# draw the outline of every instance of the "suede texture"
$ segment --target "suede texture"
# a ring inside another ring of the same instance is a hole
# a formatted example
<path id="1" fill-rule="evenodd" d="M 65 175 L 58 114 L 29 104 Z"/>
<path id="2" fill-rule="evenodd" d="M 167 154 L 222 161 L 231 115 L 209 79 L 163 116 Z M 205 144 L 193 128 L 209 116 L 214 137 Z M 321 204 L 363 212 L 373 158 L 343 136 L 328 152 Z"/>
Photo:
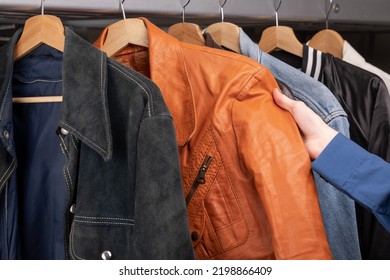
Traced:
<path id="1" fill-rule="evenodd" d="M 63 98 L 61 115 L 57 131 L 61 148 L 66 158 L 66 162 L 63 171 L 67 187 L 68 199 L 67 207 L 64 214 L 65 256 L 71 259 L 113 259 L 194 259 L 194 254 L 190 237 L 182 184 L 175 131 L 172 119 L 158 88 L 151 80 L 121 65 L 113 60 L 65 27 L 65 43 L 62 72 L 63 82 Z M 13 57 L 13 49 L 21 32 L 17 33 L 8 45 L 0 49 L 0 54 L 7 53 L 2 60 L 0 75 L 2 105 L 7 88 L 13 61 L 5 58 Z M 8 178 L 14 167 L 11 154 L 2 152 L 6 147 L 3 143 L 0 147 L 0 177 Z M 0 247 L 1 258 L 6 258 L 13 249 L 8 249 L 9 242 L 2 234 L 9 226 L 1 216 L 0 221 L 0 245 L 6 244 L 7 248 Z M 1 210 L 6 206 L 6 202 L 2 199 Z M 0 192 L 2 198 L 6 197 L 4 192 Z M 17 227 L 16 219 L 13 226 Z M 13 93 L 9 90 L 8 95 Z"/>

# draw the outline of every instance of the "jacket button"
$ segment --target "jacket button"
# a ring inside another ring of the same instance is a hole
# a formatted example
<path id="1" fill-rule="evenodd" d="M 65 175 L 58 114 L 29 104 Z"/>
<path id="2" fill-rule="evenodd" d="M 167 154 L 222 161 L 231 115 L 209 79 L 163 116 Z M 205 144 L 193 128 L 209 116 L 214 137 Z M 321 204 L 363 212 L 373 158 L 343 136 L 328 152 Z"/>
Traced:
<path id="1" fill-rule="evenodd" d="M 72 206 L 71 204 L 70 211 L 73 215 L 76 211 L 76 206 L 74 203 Z"/>
<path id="2" fill-rule="evenodd" d="M 197 231 L 193 231 L 191 235 L 191 237 L 192 241 L 196 241 L 198 239 L 198 235 Z"/>
<path id="3" fill-rule="evenodd" d="M 109 251 L 104 251 L 101 255 L 102 259 L 105 260 L 110 260 L 112 256 L 111 252 Z"/>
<path id="4" fill-rule="evenodd" d="M 8 130 L 4 130 L 3 135 L 6 140 L 9 140 L 10 135 Z"/>
<path id="5" fill-rule="evenodd" d="M 61 134 L 66 135 L 69 133 L 66 129 L 62 128 L 60 130 Z"/>

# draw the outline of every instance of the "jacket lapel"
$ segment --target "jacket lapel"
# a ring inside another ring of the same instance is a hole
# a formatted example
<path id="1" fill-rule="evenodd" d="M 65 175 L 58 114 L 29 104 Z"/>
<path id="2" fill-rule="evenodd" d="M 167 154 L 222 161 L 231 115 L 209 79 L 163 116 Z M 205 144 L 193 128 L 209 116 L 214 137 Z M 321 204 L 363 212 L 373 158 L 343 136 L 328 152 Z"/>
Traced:
<path id="1" fill-rule="evenodd" d="M 177 141 L 179 146 L 183 146 L 188 142 L 195 130 L 196 125 L 195 108 L 192 90 L 189 81 L 184 59 L 182 53 L 180 42 L 160 29 L 144 18 L 142 18 L 148 30 L 149 40 L 149 51 L 151 78 L 159 87 L 169 110 L 172 115 L 177 132 Z"/>
<path id="2" fill-rule="evenodd" d="M 107 101 L 107 58 L 105 54 L 75 34 L 69 28 L 65 28 L 65 44 L 63 62 L 63 101 L 60 125 L 76 136 L 84 143 L 93 149 L 102 156 L 105 160 L 109 160 L 112 155 L 112 140 L 110 122 Z"/>
<path id="3" fill-rule="evenodd" d="M 141 18 L 144 22 L 148 30 L 149 52 L 150 75 L 153 82 L 155 82 L 160 89 L 169 110 L 172 116 L 176 130 L 177 141 L 179 146 L 185 146 L 193 134 L 196 126 L 195 109 L 192 90 L 189 81 L 185 63 L 182 53 L 180 42 L 160 29 L 144 18 Z M 103 31 L 98 39 L 94 44 L 97 48 L 101 49 L 107 36 L 109 26 L 103 30 Z"/>

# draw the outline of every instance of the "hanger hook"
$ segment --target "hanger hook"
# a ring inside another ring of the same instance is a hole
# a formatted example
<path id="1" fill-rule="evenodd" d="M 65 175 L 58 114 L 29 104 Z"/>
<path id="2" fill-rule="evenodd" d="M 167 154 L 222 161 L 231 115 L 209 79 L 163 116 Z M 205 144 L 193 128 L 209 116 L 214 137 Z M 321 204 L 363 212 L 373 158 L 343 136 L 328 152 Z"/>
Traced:
<path id="1" fill-rule="evenodd" d="M 45 1 L 46 0 L 41 0 L 41 15 L 44 15 Z"/>
<path id="2" fill-rule="evenodd" d="M 330 5 L 326 15 L 326 20 L 325 18 L 326 24 L 326 29 L 328 29 L 328 20 L 330 13 L 332 9 L 332 2 L 334 1 L 330 0 Z"/>
<path id="3" fill-rule="evenodd" d="M 221 18 L 221 22 L 224 22 L 224 7 L 227 1 L 228 0 L 219 0 L 220 6 Z"/>
<path id="4" fill-rule="evenodd" d="M 279 24 L 278 11 L 281 5 L 282 1 L 283 0 L 274 0 L 275 17 L 276 25 L 277 26 L 279 26 Z"/>
<path id="5" fill-rule="evenodd" d="M 184 24 L 185 20 L 185 9 L 190 2 L 192 0 L 188 0 L 184 5 L 182 0 L 182 21 Z"/>
<path id="6" fill-rule="evenodd" d="M 122 12 L 123 16 L 123 19 L 126 20 L 126 17 L 123 2 L 124 4 L 125 0 L 119 0 L 120 2 Z"/>

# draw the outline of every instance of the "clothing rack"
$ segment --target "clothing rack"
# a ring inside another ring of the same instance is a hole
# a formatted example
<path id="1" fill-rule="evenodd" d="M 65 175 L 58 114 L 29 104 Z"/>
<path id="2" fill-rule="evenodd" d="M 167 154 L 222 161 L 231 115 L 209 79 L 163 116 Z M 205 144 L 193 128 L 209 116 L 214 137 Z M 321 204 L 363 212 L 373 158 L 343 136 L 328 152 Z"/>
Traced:
<path id="1" fill-rule="evenodd" d="M 118 0 L 91 0 L 87 1 L 71 0 L 46 0 L 45 5 L 46 12 L 58 16 L 76 26 L 92 26 L 97 27 L 106 25 L 107 21 L 120 18 L 122 14 Z M 386 0 L 335 0 L 333 4 L 333 8 L 329 16 L 330 28 L 333 23 L 342 24 L 351 24 L 377 26 L 383 26 L 390 30 L 390 7 Z M 253 25 L 267 22 L 270 24 L 275 21 L 275 15 L 274 0 L 227 0 L 224 6 L 225 21 L 228 21 L 243 25 Z M 133 17 L 144 16 L 152 19 L 157 25 L 168 25 L 180 21 L 182 16 L 182 1 L 178 0 L 128 0 L 123 3 L 127 17 Z M 279 20 L 294 23 L 324 23 L 330 0 L 284 0 L 281 5 L 279 11 Z M 0 23 L 23 23 L 25 19 L 40 12 L 41 0 L 0 0 Z M 218 0 L 193 0 L 186 6 L 186 20 L 202 24 L 207 24 L 221 19 L 220 12 L 220 4 Z"/>

